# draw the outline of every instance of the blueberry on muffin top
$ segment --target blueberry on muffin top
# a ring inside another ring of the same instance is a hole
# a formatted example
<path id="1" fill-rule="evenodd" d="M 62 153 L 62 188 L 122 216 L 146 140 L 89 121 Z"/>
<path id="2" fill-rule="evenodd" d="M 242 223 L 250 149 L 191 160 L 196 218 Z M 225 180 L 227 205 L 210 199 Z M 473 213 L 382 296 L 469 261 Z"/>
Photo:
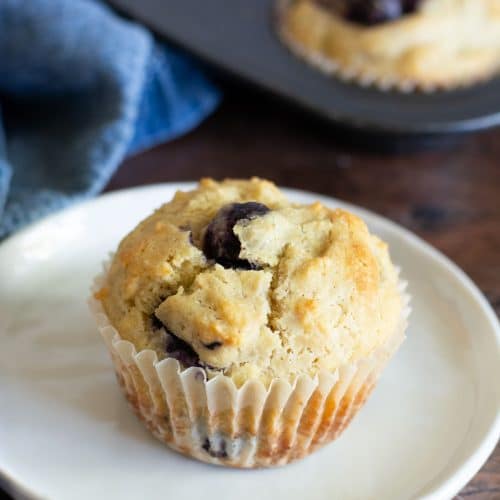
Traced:
<path id="1" fill-rule="evenodd" d="M 373 25 L 394 20 L 399 18 L 404 15 L 415 12 L 421 0 L 316 0 L 319 5 L 353 22 L 365 25 Z"/>

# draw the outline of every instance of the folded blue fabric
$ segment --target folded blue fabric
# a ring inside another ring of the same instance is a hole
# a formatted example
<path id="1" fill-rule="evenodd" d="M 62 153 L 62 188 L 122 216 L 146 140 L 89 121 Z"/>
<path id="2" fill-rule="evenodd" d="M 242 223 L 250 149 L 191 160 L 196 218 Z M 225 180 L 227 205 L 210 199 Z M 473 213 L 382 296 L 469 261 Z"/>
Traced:
<path id="1" fill-rule="evenodd" d="M 193 128 L 216 107 L 220 97 L 218 91 L 188 57 L 165 45 L 155 44 L 150 34 L 142 26 L 123 20 L 105 6 L 93 0 L 0 0 L 0 238 L 43 215 L 98 193 L 105 185 L 125 155 L 173 138 Z"/>

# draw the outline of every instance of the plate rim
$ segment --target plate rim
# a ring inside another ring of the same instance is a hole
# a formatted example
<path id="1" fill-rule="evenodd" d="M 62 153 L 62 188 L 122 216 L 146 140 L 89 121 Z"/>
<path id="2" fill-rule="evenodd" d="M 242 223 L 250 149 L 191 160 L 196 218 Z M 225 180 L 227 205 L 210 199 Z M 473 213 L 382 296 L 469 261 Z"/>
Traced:
<path id="1" fill-rule="evenodd" d="M 373 221 L 380 227 L 396 235 L 401 235 L 412 246 L 437 263 L 450 275 L 455 277 L 469 296 L 471 301 L 475 302 L 489 325 L 498 347 L 500 344 L 500 322 L 494 310 L 480 289 L 462 269 L 439 250 L 414 233 L 397 223 L 373 211 L 337 198 L 310 191 L 280 186 L 286 195 L 312 200 L 313 198 L 329 205 L 336 204 L 358 214 L 368 222 Z M 471 480 L 488 459 L 500 439 L 500 401 L 497 414 L 491 425 L 474 447 L 475 450 L 456 467 L 447 478 L 429 490 L 422 499 L 448 498 L 454 495 Z M 188 190 L 196 186 L 196 182 L 172 182 L 149 184 L 107 192 L 44 217 L 34 222 L 0 242 L 0 255 L 9 247 L 15 245 L 30 233 L 61 218 L 70 217 L 75 213 L 87 210 L 89 206 L 113 201 L 114 198 L 121 198 L 133 195 L 143 195 L 148 192 L 167 190 Z M 22 481 L 5 471 L 0 463 L 0 485 L 16 498 L 31 499 L 42 498 L 40 494 L 32 491 Z"/>

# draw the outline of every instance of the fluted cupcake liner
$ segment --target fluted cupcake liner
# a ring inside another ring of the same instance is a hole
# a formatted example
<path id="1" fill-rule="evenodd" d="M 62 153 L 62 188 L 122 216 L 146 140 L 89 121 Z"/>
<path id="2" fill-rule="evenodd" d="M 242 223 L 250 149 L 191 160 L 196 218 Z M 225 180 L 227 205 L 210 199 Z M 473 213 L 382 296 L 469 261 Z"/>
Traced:
<path id="1" fill-rule="evenodd" d="M 292 384 L 276 378 L 267 389 L 260 380 L 250 380 L 238 389 L 231 378 L 222 374 L 208 380 L 203 369 L 194 366 L 183 370 L 178 361 L 170 358 L 159 361 L 156 353 L 148 349 L 138 353 L 132 343 L 122 339 L 119 333 L 110 323 L 99 301 L 91 296 L 89 303 L 99 330 L 109 350 L 118 380 L 133 410 L 156 437 L 175 450 L 204 462 L 234 467 L 249 468 L 283 465 L 303 457 L 339 436 L 367 399 L 388 359 L 393 355 L 403 340 L 409 313 L 409 295 L 405 293 L 406 283 L 401 280 L 400 285 L 404 306 L 397 329 L 388 341 L 370 356 L 330 373 L 324 372 L 313 378 L 303 375 Z M 95 279 L 93 292 L 99 290 L 105 281 L 106 271 Z"/>
<path id="2" fill-rule="evenodd" d="M 439 91 L 449 91 L 467 87 L 489 80 L 500 70 L 500 66 L 494 70 L 485 73 L 472 76 L 462 80 L 436 83 L 402 78 L 388 74 L 384 75 L 375 73 L 361 63 L 348 65 L 311 48 L 297 40 L 289 31 L 284 21 L 287 10 L 295 0 L 277 0 L 276 7 L 276 31 L 283 44 L 297 57 L 303 60 L 323 73 L 337 78 L 348 83 L 355 83 L 363 87 L 373 87 L 384 92 L 394 90 L 404 93 L 422 92 L 429 94 Z"/>

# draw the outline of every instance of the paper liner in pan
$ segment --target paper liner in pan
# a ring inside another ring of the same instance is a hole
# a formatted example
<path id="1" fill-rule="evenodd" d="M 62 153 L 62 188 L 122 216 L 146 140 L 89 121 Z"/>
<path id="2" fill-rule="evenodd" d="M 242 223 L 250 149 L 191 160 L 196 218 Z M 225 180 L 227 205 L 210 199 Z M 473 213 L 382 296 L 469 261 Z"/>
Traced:
<path id="1" fill-rule="evenodd" d="M 469 71 L 460 78 L 451 75 L 447 79 L 430 75 L 426 79 L 408 78 L 394 70 L 388 71 L 382 64 L 379 68 L 366 64 L 363 59 L 354 54 L 350 62 L 338 60 L 322 48 L 318 48 L 314 35 L 315 27 L 311 25 L 311 19 L 305 19 L 300 28 L 290 29 L 289 14 L 298 0 L 276 0 L 276 30 L 279 37 L 284 44 L 292 53 L 326 74 L 334 76 L 346 82 L 354 82 L 364 87 L 375 87 L 382 91 L 396 90 L 403 93 L 421 92 L 428 93 L 433 93 L 437 91 L 447 91 L 476 84 L 491 78 L 500 70 L 500 60 L 497 55 L 494 59 L 481 60 L 477 61 L 482 65 L 473 71 Z M 328 14 L 321 14 L 321 18 L 317 17 L 321 11 L 311 0 L 310 9 L 316 9 L 316 21 L 327 19 Z"/>

